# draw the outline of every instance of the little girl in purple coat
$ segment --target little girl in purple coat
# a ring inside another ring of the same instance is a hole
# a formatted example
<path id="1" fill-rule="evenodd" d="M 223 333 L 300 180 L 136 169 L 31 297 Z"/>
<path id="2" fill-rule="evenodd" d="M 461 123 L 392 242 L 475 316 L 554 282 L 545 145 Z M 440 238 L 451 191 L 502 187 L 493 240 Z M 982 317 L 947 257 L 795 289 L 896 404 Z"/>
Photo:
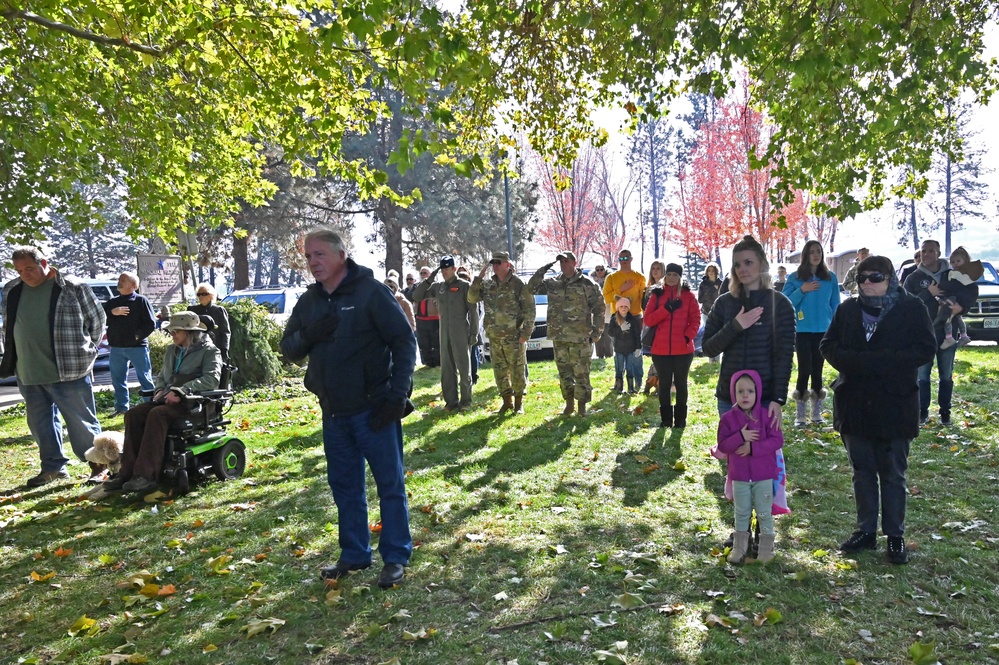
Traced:
<path id="1" fill-rule="evenodd" d="M 775 482 L 781 475 L 776 453 L 784 444 L 781 430 L 771 426 L 765 407 L 760 404 L 761 379 L 755 370 L 744 370 L 733 373 L 730 386 L 732 409 L 721 417 L 718 428 L 717 441 L 718 452 L 726 454 L 728 462 L 728 477 L 732 482 L 735 511 L 735 531 L 732 548 L 728 560 L 732 563 L 740 563 L 748 552 L 750 535 L 749 528 L 754 508 L 760 529 L 758 561 L 767 562 L 774 558 L 774 525 L 773 510 Z"/>

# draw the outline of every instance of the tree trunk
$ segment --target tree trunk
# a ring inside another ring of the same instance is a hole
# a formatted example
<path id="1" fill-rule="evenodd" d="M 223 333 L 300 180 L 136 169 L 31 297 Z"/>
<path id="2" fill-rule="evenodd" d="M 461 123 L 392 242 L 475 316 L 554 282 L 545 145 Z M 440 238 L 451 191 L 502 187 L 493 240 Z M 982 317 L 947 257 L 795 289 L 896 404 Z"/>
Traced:
<path id="1" fill-rule="evenodd" d="M 249 263 L 248 250 L 249 236 L 233 238 L 233 289 L 238 290 L 249 288 Z"/>
<path id="2" fill-rule="evenodd" d="M 262 285 L 262 269 L 264 245 L 263 237 L 258 235 L 258 241 L 256 251 L 255 263 L 254 288 L 260 288 Z"/>
<path id="3" fill-rule="evenodd" d="M 949 257 L 951 253 L 952 215 L 952 162 L 950 156 L 947 154 L 945 169 L 945 252 L 944 256 Z"/>
<path id="4" fill-rule="evenodd" d="M 281 285 L 280 253 L 276 247 L 271 247 L 271 267 L 269 273 L 268 285 Z"/>
<path id="5" fill-rule="evenodd" d="M 379 210 L 377 214 L 383 225 L 383 236 L 386 248 L 385 266 L 386 274 L 389 269 L 394 269 L 401 275 L 403 274 L 402 225 L 397 218 L 395 205 L 384 198 L 378 203 Z"/>
<path id="6" fill-rule="evenodd" d="M 910 224 L 912 235 L 914 251 L 920 249 L 920 245 L 918 236 L 918 232 L 916 220 L 915 201 L 914 199 L 910 199 Z"/>

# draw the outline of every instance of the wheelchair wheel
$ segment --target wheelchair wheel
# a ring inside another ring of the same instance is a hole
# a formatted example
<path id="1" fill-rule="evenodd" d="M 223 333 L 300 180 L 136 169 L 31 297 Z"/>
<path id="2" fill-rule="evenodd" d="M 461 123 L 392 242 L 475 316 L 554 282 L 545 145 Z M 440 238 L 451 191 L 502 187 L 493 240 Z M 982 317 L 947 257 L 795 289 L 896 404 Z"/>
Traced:
<path id="1" fill-rule="evenodd" d="M 175 478 L 175 484 L 178 492 L 182 494 L 188 493 L 190 489 L 189 475 L 186 469 L 182 469 L 177 472 Z"/>
<path id="2" fill-rule="evenodd" d="M 212 453 L 212 470 L 219 479 L 223 481 L 240 477 L 245 469 L 246 457 L 244 444 L 240 440 L 233 438 L 228 440 Z"/>

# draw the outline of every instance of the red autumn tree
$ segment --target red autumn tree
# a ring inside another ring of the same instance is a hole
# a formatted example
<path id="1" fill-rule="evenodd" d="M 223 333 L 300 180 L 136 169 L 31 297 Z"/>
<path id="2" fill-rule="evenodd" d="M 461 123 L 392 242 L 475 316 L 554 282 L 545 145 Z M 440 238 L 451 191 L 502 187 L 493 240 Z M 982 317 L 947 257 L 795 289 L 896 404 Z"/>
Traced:
<path id="1" fill-rule="evenodd" d="M 774 132 L 762 115 L 749 105 L 751 86 L 745 81 L 732 97 L 716 102 L 709 119 L 700 126 L 694 151 L 680 174 L 680 184 L 675 193 L 670 219 L 669 237 L 688 251 L 709 259 L 719 259 L 721 250 L 731 246 L 744 235 L 751 234 L 764 246 L 770 256 L 777 259 L 793 249 L 798 238 L 807 233 L 804 197 L 797 191 L 794 203 L 782 209 L 775 208 L 768 194 L 768 189 L 777 183 L 770 164 L 755 164 L 764 154 Z"/>
<path id="2" fill-rule="evenodd" d="M 584 146 L 570 168 L 555 167 L 538 155 L 534 161 L 540 184 L 538 209 L 542 219 L 537 236 L 539 244 L 557 251 L 571 250 L 581 264 L 585 254 L 594 250 L 597 239 L 606 223 L 607 212 L 604 207 L 597 150 L 590 146 Z"/>

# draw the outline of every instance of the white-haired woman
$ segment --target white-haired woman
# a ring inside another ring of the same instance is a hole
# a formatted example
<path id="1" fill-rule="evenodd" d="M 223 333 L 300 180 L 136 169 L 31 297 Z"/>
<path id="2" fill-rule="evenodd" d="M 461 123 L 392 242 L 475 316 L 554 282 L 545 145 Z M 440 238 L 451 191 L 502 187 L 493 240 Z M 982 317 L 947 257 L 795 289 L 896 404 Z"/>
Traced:
<path id="1" fill-rule="evenodd" d="M 124 449 L 119 473 L 104 483 L 104 489 L 144 492 L 155 488 L 163 462 L 167 432 L 171 422 L 187 414 L 186 396 L 194 392 L 218 389 L 221 374 L 222 362 L 219 351 L 208 336 L 205 325 L 195 312 L 186 311 L 174 314 L 165 329 L 172 335 L 173 345 L 166 350 L 161 371 L 154 377 L 155 393 L 152 401 L 132 407 L 125 415 Z"/>
<path id="2" fill-rule="evenodd" d="M 196 290 L 196 296 L 199 304 L 189 306 L 189 310 L 198 314 L 211 317 L 216 328 L 210 334 L 215 346 L 219 351 L 224 363 L 228 363 L 231 332 L 228 314 L 225 308 L 217 304 L 217 293 L 214 287 L 208 283 L 200 283 Z"/>

